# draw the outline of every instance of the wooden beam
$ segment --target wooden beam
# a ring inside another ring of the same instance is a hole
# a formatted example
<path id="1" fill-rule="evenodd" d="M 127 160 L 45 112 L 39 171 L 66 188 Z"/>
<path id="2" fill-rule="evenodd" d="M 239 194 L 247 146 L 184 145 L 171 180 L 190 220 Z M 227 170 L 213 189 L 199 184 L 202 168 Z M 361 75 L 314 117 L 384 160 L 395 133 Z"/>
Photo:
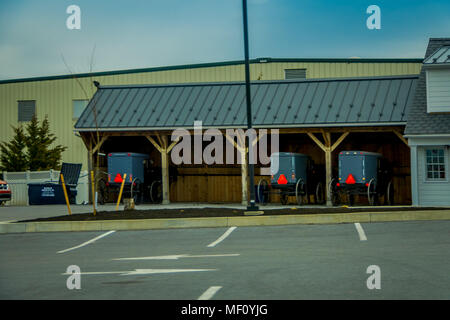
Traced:
<path id="1" fill-rule="evenodd" d="M 155 134 L 159 142 L 159 144 L 161 147 L 162 148 L 166 148 L 166 147 L 163 142 L 163 141 L 160 136 L 160 134 L 156 132 Z"/>
<path id="2" fill-rule="evenodd" d="M 257 144 L 261 138 L 267 134 L 265 131 L 264 133 L 260 133 L 257 138 L 252 141 L 252 146 L 256 146 L 254 145 Z"/>
<path id="3" fill-rule="evenodd" d="M 324 144 L 326 147 L 330 147 L 331 145 L 331 136 L 329 132 L 325 132 L 325 130 L 321 130 L 322 135 L 324 140 Z"/>
<path id="4" fill-rule="evenodd" d="M 326 147 L 313 133 L 307 132 L 307 135 L 322 149 L 325 153 L 326 151 Z"/>
<path id="5" fill-rule="evenodd" d="M 392 132 L 401 140 L 409 147 L 410 147 L 408 143 L 408 140 L 405 138 L 404 137 L 399 131 L 395 130 Z"/>
<path id="6" fill-rule="evenodd" d="M 225 133 L 225 138 L 239 151 L 242 153 L 244 149 L 236 143 L 236 142 L 233 138 L 226 134 Z"/>
<path id="7" fill-rule="evenodd" d="M 334 151 L 339 145 L 349 134 L 349 132 L 344 132 L 346 133 L 343 133 L 331 147 L 331 151 Z"/>
<path id="8" fill-rule="evenodd" d="M 108 137 L 108 135 L 103 135 L 101 139 L 97 145 L 93 148 L 92 152 L 95 153 L 96 153 L 107 139 Z"/>
<path id="9" fill-rule="evenodd" d="M 156 142 L 151 136 L 147 135 L 144 136 L 152 143 L 152 145 L 161 153 L 163 153 L 163 150 L 161 146 L 156 143 Z"/>
<path id="10" fill-rule="evenodd" d="M 180 135 L 178 138 L 171 143 L 167 149 L 167 153 L 169 153 L 178 142 L 180 141 L 181 137 Z"/>

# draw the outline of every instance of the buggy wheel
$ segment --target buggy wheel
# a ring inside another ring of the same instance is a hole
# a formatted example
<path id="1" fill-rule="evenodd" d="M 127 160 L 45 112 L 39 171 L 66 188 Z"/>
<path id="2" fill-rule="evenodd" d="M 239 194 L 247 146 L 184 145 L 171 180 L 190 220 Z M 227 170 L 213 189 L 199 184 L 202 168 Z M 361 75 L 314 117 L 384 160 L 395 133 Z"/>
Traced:
<path id="1" fill-rule="evenodd" d="M 134 201 L 135 204 L 137 205 L 142 203 L 143 195 L 142 188 L 142 184 L 140 180 L 139 179 L 135 179 L 131 185 L 131 189 L 130 196 Z"/>
<path id="2" fill-rule="evenodd" d="M 100 179 L 97 183 L 97 201 L 100 205 L 104 205 L 107 199 L 108 191 L 105 180 L 104 179 Z"/>
<path id="3" fill-rule="evenodd" d="M 394 203 L 394 189 L 392 179 L 388 184 L 387 186 L 385 198 L 385 204 L 389 205 L 393 205 Z"/>
<path id="4" fill-rule="evenodd" d="M 376 180 L 373 178 L 372 178 L 369 183 L 368 187 L 367 188 L 367 193 L 369 205 L 373 206 L 374 204 L 375 206 L 377 201 L 376 184 Z"/>
<path id="5" fill-rule="evenodd" d="M 339 192 L 336 187 L 336 183 L 334 178 L 332 178 L 328 186 L 328 194 L 331 200 L 333 206 L 336 206 L 340 204 L 340 196 Z"/>
<path id="6" fill-rule="evenodd" d="M 355 201 L 355 197 L 354 194 L 353 194 L 349 192 L 347 195 L 348 199 L 348 202 L 349 206 L 353 206 Z"/>
<path id="7" fill-rule="evenodd" d="M 282 205 L 286 205 L 288 201 L 288 195 L 285 193 L 281 193 L 280 196 L 280 201 Z"/>
<path id="8" fill-rule="evenodd" d="M 154 181 L 153 181 L 150 187 L 150 198 L 153 203 L 157 203 L 161 202 L 162 196 L 162 190 L 161 181 L 157 180 L 156 180 Z"/>
<path id="9" fill-rule="evenodd" d="M 315 200 L 316 204 L 323 204 L 325 202 L 324 199 L 324 191 L 322 182 L 319 182 L 316 187 L 315 194 Z"/>
<path id="10" fill-rule="evenodd" d="M 307 196 L 306 187 L 306 186 L 302 179 L 299 179 L 296 184 L 295 193 L 296 198 L 299 205 L 305 204 L 306 200 L 305 202 L 304 196 Z"/>
<path id="11" fill-rule="evenodd" d="M 258 182 L 257 190 L 257 194 L 259 201 L 260 204 L 265 205 L 269 202 L 269 194 L 268 183 L 266 180 L 262 179 Z"/>

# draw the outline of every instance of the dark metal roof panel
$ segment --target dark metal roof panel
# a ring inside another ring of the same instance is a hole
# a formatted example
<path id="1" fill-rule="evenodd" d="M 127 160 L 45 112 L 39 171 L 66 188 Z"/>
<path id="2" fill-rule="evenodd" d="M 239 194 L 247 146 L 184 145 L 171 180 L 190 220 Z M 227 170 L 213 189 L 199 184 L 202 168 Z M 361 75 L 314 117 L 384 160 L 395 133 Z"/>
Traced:
<path id="1" fill-rule="evenodd" d="M 424 65 L 434 65 L 450 63 L 450 46 L 443 46 L 439 48 L 432 54 L 426 59 L 423 61 Z"/>
<path id="2" fill-rule="evenodd" d="M 400 76 L 394 77 L 353 78 L 345 79 L 323 79 L 288 81 L 263 81 L 251 83 L 253 124 L 258 127 L 308 125 L 324 125 L 390 122 L 406 122 L 405 114 L 418 76 Z M 246 126 L 247 122 L 245 91 L 245 85 L 241 81 L 232 83 L 211 83 L 207 84 L 112 86 L 100 87 L 76 124 L 77 129 L 95 128 L 94 109 L 96 110 L 98 127 L 102 129 L 122 128 L 158 128 L 193 127 L 195 120 L 201 120 L 204 127 L 231 127 Z"/>

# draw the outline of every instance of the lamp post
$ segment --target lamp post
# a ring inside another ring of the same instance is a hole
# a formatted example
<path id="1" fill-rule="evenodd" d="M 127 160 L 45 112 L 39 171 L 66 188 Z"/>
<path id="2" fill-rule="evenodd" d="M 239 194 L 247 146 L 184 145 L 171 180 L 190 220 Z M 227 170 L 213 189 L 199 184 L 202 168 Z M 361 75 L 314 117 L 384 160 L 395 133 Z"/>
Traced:
<path id="1" fill-rule="evenodd" d="M 248 130 L 252 128 L 252 120 L 251 101 L 250 82 L 249 59 L 248 31 L 247 10 L 247 1 L 243 0 L 243 23 L 244 39 L 245 61 L 245 80 L 246 94 L 247 116 L 247 124 Z M 250 159 L 249 155 L 245 158 L 247 158 L 249 171 L 250 189 L 250 204 L 247 208 L 248 211 L 257 211 L 259 208 L 255 204 L 254 176 L 254 165 Z M 248 152 L 250 152 L 250 142 L 249 135 L 247 135 L 246 140 L 247 140 Z"/>

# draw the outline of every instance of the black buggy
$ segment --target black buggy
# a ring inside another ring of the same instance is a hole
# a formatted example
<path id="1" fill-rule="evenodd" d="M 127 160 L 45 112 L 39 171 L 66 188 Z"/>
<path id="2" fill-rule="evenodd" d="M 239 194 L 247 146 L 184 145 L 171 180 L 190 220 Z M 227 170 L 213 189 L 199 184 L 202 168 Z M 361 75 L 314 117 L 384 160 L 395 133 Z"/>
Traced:
<path id="1" fill-rule="evenodd" d="M 296 200 L 299 205 L 309 203 L 309 195 L 313 194 L 315 204 L 324 204 L 324 183 L 322 177 L 324 177 L 324 170 L 323 166 L 315 165 L 312 159 L 307 155 L 298 153 L 284 152 L 271 154 L 271 176 L 270 183 L 263 179 L 260 180 L 257 186 L 257 199 L 259 203 L 264 204 L 269 202 L 270 193 L 279 194 L 280 200 L 283 205 L 287 204 L 289 196 L 295 196 Z"/>
<path id="2" fill-rule="evenodd" d="M 135 203 L 138 204 L 145 202 L 160 203 L 162 199 L 161 168 L 152 166 L 152 162 L 147 154 L 123 152 L 117 152 L 107 154 L 107 179 L 102 178 L 98 180 L 97 184 L 98 196 L 98 201 L 101 205 L 108 201 L 113 194 L 118 194 L 123 181 L 125 178 L 123 194 L 123 198 L 133 198 Z M 169 167 L 170 183 L 176 181 L 176 169 Z"/>
<path id="3" fill-rule="evenodd" d="M 139 204 L 143 202 L 144 194 L 145 190 L 148 186 L 148 181 L 145 180 L 145 168 L 147 165 L 149 158 L 147 154 L 124 152 L 117 152 L 107 154 L 107 181 L 103 178 L 99 179 L 97 183 L 98 203 L 103 204 L 110 198 L 111 194 L 118 194 L 120 190 L 123 181 L 124 181 L 123 198 L 133 198 L 135 203 Z"/>
<path id="4" fill-rule="evenodd" d="M 330 194 L 333 205 L 337 205 L 341 203 L 342 194 L 347 194 L 348 205 L 353 205 L 355 195 L 367 196 L 368 201 L 370 205 L 377 205 L 380 197 L 384 197 L 384 203 L 391 206 L 394 202 L 394 189 L 392 179 L 392 169 L 389 163 L 381 154 L 377 153 L 362 151 L 342 151 L 339 155 L 338 177 L 331 180 L 328 186 L 328 190 Z"/>

